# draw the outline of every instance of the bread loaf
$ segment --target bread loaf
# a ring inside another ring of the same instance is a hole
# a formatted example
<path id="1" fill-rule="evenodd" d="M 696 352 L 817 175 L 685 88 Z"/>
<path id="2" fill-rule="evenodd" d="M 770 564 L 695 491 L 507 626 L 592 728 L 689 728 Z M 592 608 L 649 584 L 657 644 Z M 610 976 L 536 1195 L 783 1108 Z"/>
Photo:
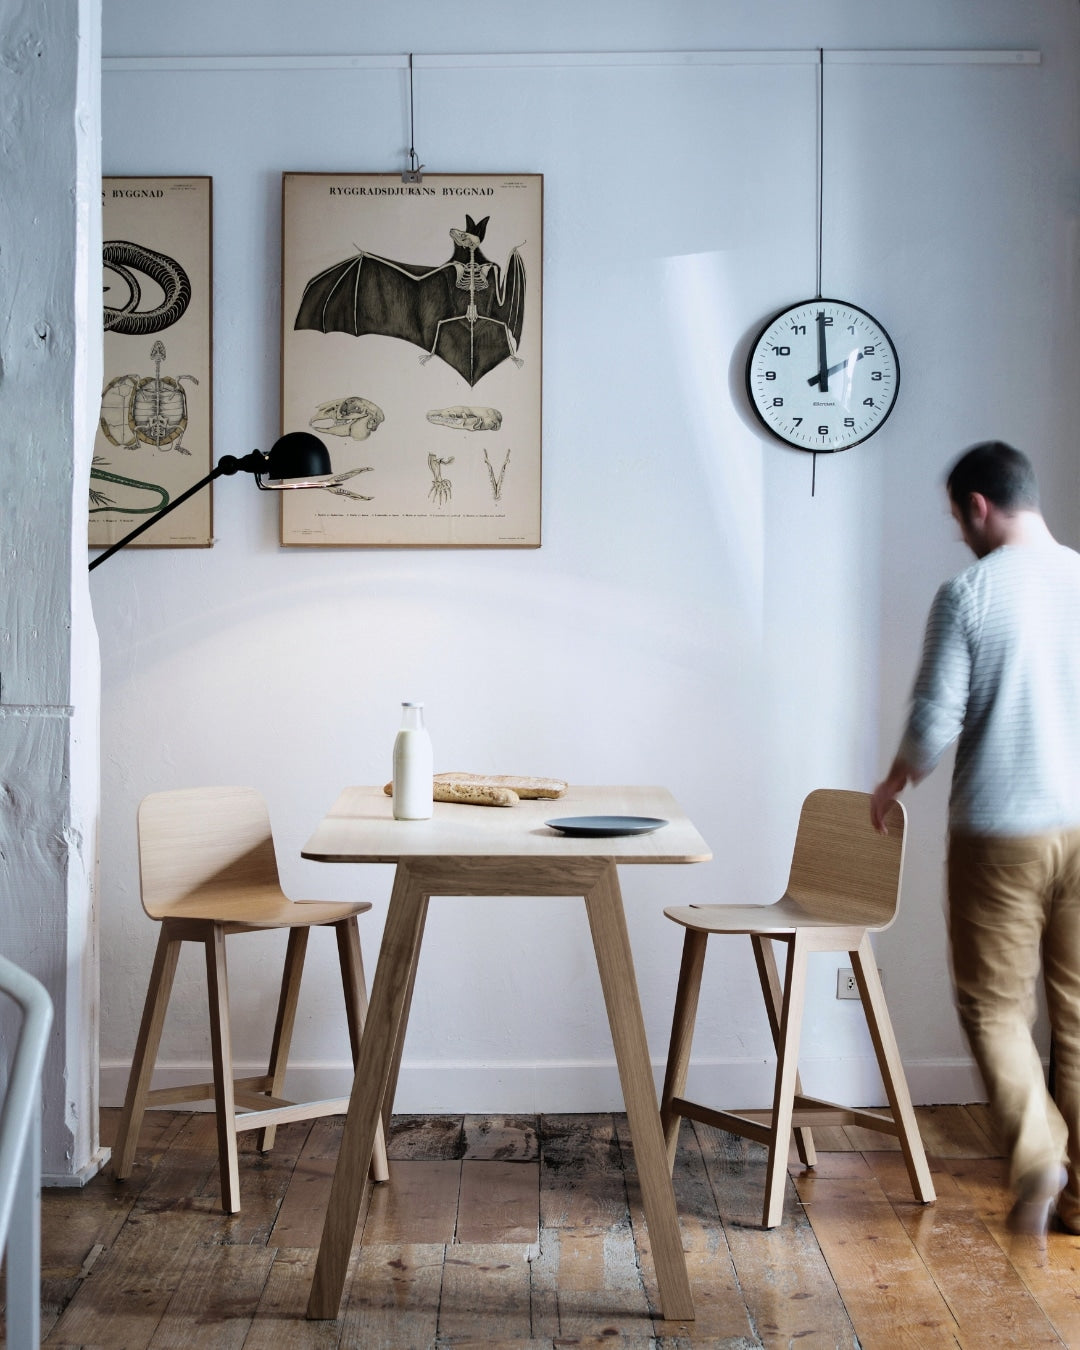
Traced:
<path id="1" fill-rule="evenodd" d="M 434 801 L 453 802 L 477 805 L 510 807 L 519 803 L 519 795 L 509 788 L 483 784 L 457 781 L 441 781 L 436 776 L 433 786 Z"/>
<path id="2" fill-rule="evenodd" d="M 433 783 L 433 797 L 434 801 L 488 806 L 507 807 L 516 805 L 519 800 L 518 794 L 509 788 L 453 781 L 442 782 L 437 776 Z M 383 790 L 386 795 L 392 795 L 392 783 L 386 783 Z"/>
<path id="3" fill-rule="evenodd" d="M 434 779 L 436 786 L 441 782 L 459 785 L 467 784 L 512 790 L 520 799 L 553 799 L 561 796 L 568 790 L 566 781 L 548 778 L 507 775 L 482 775 L 457 772 L 437 773 Z"/>

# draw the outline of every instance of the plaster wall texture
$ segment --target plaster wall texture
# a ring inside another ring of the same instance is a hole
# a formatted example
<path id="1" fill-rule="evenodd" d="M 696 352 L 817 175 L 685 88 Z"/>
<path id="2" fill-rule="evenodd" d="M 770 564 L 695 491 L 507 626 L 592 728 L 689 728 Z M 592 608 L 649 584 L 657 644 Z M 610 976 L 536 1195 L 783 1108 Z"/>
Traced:
<path id="1" fill-rule="evenodd" d="M 439 768 L 555 775 L 579 782 L 662 782 L 671 788 L 713 847 L 714 863 L 682 869 L 625 869 L 624 888 L 650 1043 L 663 1063 L 681 936 L 661 915 L 671 901 L 771 900 L 782 892 L 799 802 L 816 785 L 870 788 L 894 750 L 928 604 L 939 581 L 966 562 L 940 496 L 943 468 L 969 442 L 996 435 L 1028 448 L 1042 475 L 1052 529 L 1080 545 L 1076 463 L 1080 9 L 1070 2 L 866 6 L 831 0 L 755 4 L 435 5 L 263 5 L 185 5 L 185 24 L 163 25 L 163 5 L 105 0 L 102 155 L 106 174 L 212 173 L 215 210 L 215 455 L 267 446 L 278 433 L 279 208 L 281 171 L 399 171 L 412 142 L 429 170 L 545 173 L 543 548 L 537 551 L 281 550 L 272 502 L 234 481 L 216 487 L 212 551 L 125 551 L 94 574 L 92 594 L 103 649 L 101 875 L 103 1100 L 120 1099 L 157 931 L 139 910 L 134 815 L 146 791 L 202 783 L 250 782 L 269 798 L 286 889 L 298 897 L 370 897 L 376 910 L 361 923 L 370 974 L 390 884 L 389 869 L 305 864 L 298 851 L 342 784 L 385 782 L 402 698 L 424 699 Z M 618 1104 L 613 1059 L 580 901 L 444 899 L 432 903 L 398 1098 L 400 1110 L 594 1110 Z M 893 335 L 903 369 L 898 407 L 878 437 L 816 464 L 768 439 L 753 422 L 742 388 L 745 352 L 768 316 L 816 290 L 817 48 L 864 54 L 826 62 L 822 289 L 870 309 Z M 918 1100 L 972 1100 L 981 1094 L 953 1013 L 941 909 L 947 767 L 910 798 L 911 842 L 901 918 L 877 948 L 900 1042 Z M 700 1073 L 722 1097 L 748 1102 L 768 1091 L 770 1044 L 747 946 L 711 953 L 696 1052 Z M 878 1091 L 856 1005 L 835 1000 L 835 962 L 812 974 L 806 1088 L 866 1100 Z M 338 1090 L 349 1072 L 332 946 L 313 943 L 294 1049 L 296 1090 Z M 269 1040 L 280 934 L 240 939 L 231 952 L 237 1059 L 256 1067 Z M 163 1039 L 164 1080 L 209 1055 L 199 960 L 192 954 L 178 971 L 178 1003 Z M 866 55 L 915 48 L 1039 51 L 1038 64 Z M 417 53 L 413 142 L 404 53 Z"/>
<path id="2" fill-rule="evenodd" d="M 92 886 L 96 846 L 99 686 L 96 643 L 85 571 L 85 498 L 101 374 L 100 339 L 88 321 L 100 311 L 99 154 L 100 9 L 92 1 L 49 7 L 6 0 L 0 4 L 0 120 L 5 183 L 0 199 L 0 292 L 6 298 L 0 328 L 0 402 L 2 406 L 0 504 L 0 939 L 4 953 L 42 980 L 54 1000 L 55 1016 L 44 1072 L 43 1174 L 47 1179 L 75 1177 L 95 1170 L 97 1155 L 97 950 Z M 12 1045 L 14 1009 L 6 1008 L 3 1042 Z"/>

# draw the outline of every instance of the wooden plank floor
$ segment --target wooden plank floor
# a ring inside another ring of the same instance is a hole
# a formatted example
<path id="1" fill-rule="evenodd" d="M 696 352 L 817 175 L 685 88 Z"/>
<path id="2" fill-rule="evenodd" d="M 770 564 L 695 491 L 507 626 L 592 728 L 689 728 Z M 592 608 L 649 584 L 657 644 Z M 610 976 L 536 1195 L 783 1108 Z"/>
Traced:
<path id="1" fill-rule="evenodd" d="M 52 1347 L 102 1347 L 106 1350 L 261 1350 L 354 1347 L 370 1350 L 621 1348 L 625 1350 L 728 1350 L 799 1346 L 803 1350 L 896 1350 L 900 1347 L 1080 1347 L 1080 1240 L 1052 1233 L 1045 1243 L 1009 1237 L 1003 1223 L 1009 1202 L 984 1109 L 974 1106 L 918 1109 L 939 1198 L 930 1208 L 913 1202 L 901 1157 L 886 1137 L 851 1128 L 817 1132 L 819 1165 L 810 1172 L 792 1158 L 783 1225 L 767 1233 L 759 1228 L 765 1169 L 763 1150 L 733 1136 L 684 1122 L 674 1179 L 697 1314 L 696 1322 L 668 1322 L 657 1316 L 655 1280 L 624 1116 L 398 1117 L 391 1137 L 392 1183 L 375 1188 L 362 1213 L 338 1322 L 308 1322 L 304 1315 L 342 1121 L 338 1116 L 281 1127 L 273 1153 L 259 1156 L 249 1133 L 241 1157 L 241 1214 L 227 1218 L 219 1212 L 213 1121 L 207 1114 L 153 1111 L 145 1118 L 135 1174 L 123 1184 L 101 1175 L 82 1190 L 43 1193 L 43 1344 Z M 109 1143 L 117 1112 L 105 1112 L 101 1135 Z"/>

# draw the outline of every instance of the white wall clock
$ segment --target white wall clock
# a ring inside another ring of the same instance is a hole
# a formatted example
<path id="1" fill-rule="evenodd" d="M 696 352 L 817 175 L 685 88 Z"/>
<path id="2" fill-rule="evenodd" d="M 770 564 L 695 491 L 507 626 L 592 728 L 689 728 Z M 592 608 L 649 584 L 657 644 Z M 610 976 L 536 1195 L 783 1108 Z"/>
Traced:
<path id="1" fill-rule="evenodd" d="M 746 369 L 747 394 L 755 412 L 768 431 L 795 448 L 818 453 L 841 451 L 864 441 L 880 429 L 894 407 L 901 378 L 896 350 L 885 328 L 866 311 L 845 301 L 817 298 L 787 308 L 769 320 L 751 346 Z"/>

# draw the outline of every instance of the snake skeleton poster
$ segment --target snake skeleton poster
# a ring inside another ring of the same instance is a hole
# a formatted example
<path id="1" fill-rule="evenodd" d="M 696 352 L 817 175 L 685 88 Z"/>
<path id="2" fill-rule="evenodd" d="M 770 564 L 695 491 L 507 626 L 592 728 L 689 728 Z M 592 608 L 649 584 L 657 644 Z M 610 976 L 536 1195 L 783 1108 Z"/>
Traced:
<path id="1" fill-rule="evenodd" d="M 103 178 L 103 239 L 104 377 L 100 415 L 90 474 L 89 541 L 91 548 L 113 544 L 204 476 L 211 469 L 211 178 Z M 210 489 L 197 494 L 133 542 L 141 546 L 208 547 L 213 542 Z"/>
<path id="2" fill-rule="evenodd" d="M 400 175 L 286 173 L 283 177 L 282 286 L 282 431 L 312 430 L 329 449 L 335 481 L 315 490 L 282 494 L 282 542 L 286 545 L 536 547 L 540 545 L 542 175 L 423 175 L 420 182 L 403 183 Z"/>

